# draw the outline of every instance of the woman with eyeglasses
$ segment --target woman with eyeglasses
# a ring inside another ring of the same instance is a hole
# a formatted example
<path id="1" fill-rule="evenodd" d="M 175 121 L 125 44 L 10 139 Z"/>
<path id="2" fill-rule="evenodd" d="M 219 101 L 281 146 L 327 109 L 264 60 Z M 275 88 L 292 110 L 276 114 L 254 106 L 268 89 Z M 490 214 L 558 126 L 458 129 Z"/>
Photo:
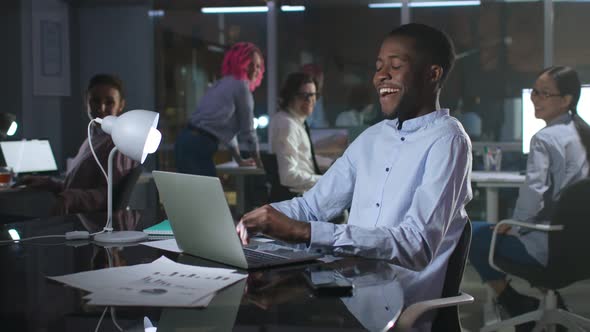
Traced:
<path id="1" fill-rule="evenodd" d="M 580 97 L 581 83 L 575 70 L 569 67 L 558 66 L 545 69 L 538 76 L 533 86 L 531 97 L 535 110 L 535 116 L 545 121 L 547 125 L 532 137 L 527 163 L 526 179 L 524 184 L 520 189 L 512 219 L 532 223 L 548 223 L 552 213 L 552 208 L 563 188 L 588 176 L 589 169 L 588 158 L 590 154 L 590 127 L 577 113 L 577 104 Z M 492 232 L 491 225 L 484 222 L 474 222 L 470 260 L 484 281 L 496 292 L 498 301 L 512 317 L 535 310 L 539 305 L 539 300 L 516 292 L 510 285 L 503 274 L 491 268 L 488 262 L 488 257 Z M 548 240 L 546 232 L 505 227 L 498 230 L 495 254 L 522 264 L 533 265 L 546 265 L 548 257 Z M 534 322 L 518 326 L 517 331 L 528 331 L 534 327 Z M 559 296 L 558 301 L 561 307 L 566 307 Z"/>
<path id="2" fill-rule="evenodd" d="M 201 99 L 195 112 L 190 116 L 187 127 L 183 129 L 177 138 L 175 147 L 176 163 L 177 170 L 182 173 L 210 176 L 216 176 L 216 171 L 213 156 L 217 150 L 220 142 L 227 146 L 234 160 L 241 166 L 254 166 L 263 167 L 260 159 L 257 135 L 253 125 L 254 113 L 254 101 L 252 93 L 261 83 L 264 71 L 264 61 L 262 53 L 256 45 L 248 42 L 240 42 L 233 45 L 225 54 L 222 66 L 222 73 L 223 77 L 212 85 Z M 250 158 L 243 159 L 240 153 L 237 140 L 250 151 Z"/>
<path id="3" fill-rule="evenodd" d="M 321 168 L 325 169 L 331 164 L 331 159 L 315 155 L 313 149 L 306 120 L 312 113 L 318 96 L 316 83 L 310 75 L 300 72 L 289 74 L 280 91 L 279 105 L 280 109 L 271 119 L 269 134 L 270 149 L 272 153 L 276 155 L 280 183 L 294 193 L 301 193 L 311 188 L 321 177 Z"/>

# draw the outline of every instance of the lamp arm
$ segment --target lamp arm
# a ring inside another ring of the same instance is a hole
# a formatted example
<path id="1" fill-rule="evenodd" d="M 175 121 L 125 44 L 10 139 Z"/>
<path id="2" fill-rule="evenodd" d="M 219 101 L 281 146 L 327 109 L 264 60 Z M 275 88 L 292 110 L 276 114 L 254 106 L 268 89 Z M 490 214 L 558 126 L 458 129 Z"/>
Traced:
<path id="1" fill-rule="evenodd" d="M 112 189 L 113 179 L 112 181 L 113 173 L 113 161 L 115 153 L 118 151 L 116 145 L 109 154 L 108 161 L 108 166 L 107 195 L 107 223 L 103 230 L 110 232 L 113 230 L 112 225 Z"/>
<path id="2" fill-rule="evenodd" d="M 91 127 L 94 122 L 101 124 L 99 117 L 90 121 L 87 128 L 87 136 L 90 150 L 99 168 L 103 174 L 105 178 L 106 182 L 108 179 L 107 175 L 94 150 L 92 142 Z"/>

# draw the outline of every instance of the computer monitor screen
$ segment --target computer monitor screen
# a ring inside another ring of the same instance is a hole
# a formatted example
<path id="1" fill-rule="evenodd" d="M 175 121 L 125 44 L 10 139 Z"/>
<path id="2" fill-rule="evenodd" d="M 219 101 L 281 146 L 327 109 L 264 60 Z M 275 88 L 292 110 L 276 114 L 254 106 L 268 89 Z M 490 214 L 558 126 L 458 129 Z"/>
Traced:
<path id="1" fill-rule="evenodd" d="M 522 89 L 522 151 L 524 154 L 528 154 L 530 150 L 530 141 L 533 135 L 541 129 L 545 127 L 546 125 L 545 121 L 536 118 L 534 114 L 534 107 L 530 97 L 532 89 Z M 590 85 L 582 85 L 580 100 L 577 105 L 577 112 L 585 121 L 590 123 Z"/>
<path id="2" fill-rule="evenodd" d="M 49 141 L 45 140 L 23 140 L 21 141 L 8 141 L 0 142 L 0 146 L 7 166 L 12 167 L 14 173 L 44 172 L 57 171 L 57 166 L 55 160 Z"/>

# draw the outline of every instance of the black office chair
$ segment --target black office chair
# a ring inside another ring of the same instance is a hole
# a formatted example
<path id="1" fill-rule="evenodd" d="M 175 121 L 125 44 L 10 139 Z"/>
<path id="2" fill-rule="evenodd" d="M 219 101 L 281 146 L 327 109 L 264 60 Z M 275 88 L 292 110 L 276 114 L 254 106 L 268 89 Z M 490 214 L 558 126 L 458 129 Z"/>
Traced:
<path id="1" fill-rule="evenodd" d="M 144 169 L 142 165 L 138 165 L 117 184 L 113 191 L 113 211 L 126 209 L 128 207 L 133 190 L 140 176 Z"/>
<path id="2" fill-rule="evenodd" d="M 434 309 L 438 309 L 432 324 L 432 331 L 461 332 L 461 326 L 458 309 L 458 305 L 474 302 L 474 298 L 470 295 L 460 291 L 460 286 L 471 242 L 472 230 L 471 222 L 468 220 L 464 227 L 461 237 L 449 259 L 445 276 L 441 298 L 437 299 L 418 302 L 411 305 L 405 309 L 397 320 L 384 328 L 384 331 L 388 331 L 393 328 L 393 331 L 406 331 L 411 329 L 414 323 L 420 316 L 426 312 Z"/>
<path id="3" fill-rule="evenodd" d="M 277 202 L 290 199 L 297 196 L 297 194 L 291 191 L 285 186 L 280 183 L 280 178 L 279 176 L 277 159 L 275 154 L 261 153 L 261 158 L 267 178 L 267 180 L 270 185 L 269 197 L 268 199 L 269 203 Z"/>
<path id="4" fill-rule="evenodd" d="M 590 266 L 587 262 L 590 245 L 588 238 L 590 231 L 590 205 L 588 199 L 590 195 L 590 179 L 584 179 L 573 184 L 564 189 L 554 209 L 550 225 L 541 225 L 521 222 L 513 220 L 503 220 L 497 224 L 492 237 L 489 259 L 490 265 L 499 271 L 514 275 L 526 280 L 534 287 L 539 288 L 544 294 L 540 306 L 537 310 L 503 321 L 483 327 L 480 331 L 494 331 L 506 327 L 519 325 L 528 322 L 537 322 L 534 331 L 540 331 L 546 327 L 557 324 L 562 325 L 573 331 L 584 329 L 590 329 L 590 320 L 557 307 L 557 290 L 578 281 L 590 279 Z M 503 224 L 514 225 L 548 232 L 548 261 L 547 266 L 534 267 L 517 264 L 501 257 L 494 257 L 495 241 L 498 227 Z"/>

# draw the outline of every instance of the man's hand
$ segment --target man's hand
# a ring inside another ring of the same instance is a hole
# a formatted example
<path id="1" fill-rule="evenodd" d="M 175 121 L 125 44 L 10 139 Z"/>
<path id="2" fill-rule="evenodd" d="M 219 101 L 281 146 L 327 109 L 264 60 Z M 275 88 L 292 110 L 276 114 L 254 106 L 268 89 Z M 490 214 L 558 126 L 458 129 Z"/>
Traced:
<path id="1" fill-rule="evenodd" d="M 248 159 L 239 159 L 237 162 L 239 166 L 243 167 L 247 167 L 256 166 L 256 162 L 255 160 L 251 158 L 246 158 Z"/>
<path id="2" fill-rule="evenodd" d="M 16 186 L 20 185 L 24 185 L 33 188 L 38 188 L 46 186 L 49 184 L 49 178 L 46 176 L 36 176 L 28 175 L 23 177 L 15 184 Z"/>
<path id="3" fill-rule="evenodd" d="M 311 235 L 311 225 L 307 222 L 297 221 L 289 218 L 269 205 L 265 205 L 244 215 L 236 227 L 236 230 L 241 240 L 242 244 L 247 245 L 249 242 L 250 234 L 262 233 L 273 238 L 287 242 L 300 243 L 302 242 L 309 243 Z"/>
<path id="4" fill-rule="evenodd" d="M 508 233 L 511 229 L 512 228 L 511 225 L 507 224 L 503 224 L 499 226 L 498 225 L 497 234 L 504 235 Z M 491 226 L 491 227 L 493 230 L 495 226 Z"/>

